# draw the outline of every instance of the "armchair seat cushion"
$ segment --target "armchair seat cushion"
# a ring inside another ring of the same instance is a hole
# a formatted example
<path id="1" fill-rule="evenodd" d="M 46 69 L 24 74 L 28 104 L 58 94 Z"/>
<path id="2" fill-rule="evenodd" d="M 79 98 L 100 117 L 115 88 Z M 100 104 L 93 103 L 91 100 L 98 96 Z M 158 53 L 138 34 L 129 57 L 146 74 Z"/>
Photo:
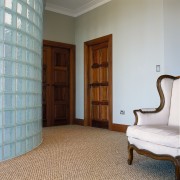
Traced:
<path id="1" fill-rule="evenodd" d="M 137 125 L 133 126 L 129 126 L 127 130 L 127 136 L 130 137 L 143 141 L 148 142 L 159 145 L 174 148 L 180 148 L 180 135 L 179 130 L 180 132 L 180 127 L 176 126 L 160 125 Z"/>

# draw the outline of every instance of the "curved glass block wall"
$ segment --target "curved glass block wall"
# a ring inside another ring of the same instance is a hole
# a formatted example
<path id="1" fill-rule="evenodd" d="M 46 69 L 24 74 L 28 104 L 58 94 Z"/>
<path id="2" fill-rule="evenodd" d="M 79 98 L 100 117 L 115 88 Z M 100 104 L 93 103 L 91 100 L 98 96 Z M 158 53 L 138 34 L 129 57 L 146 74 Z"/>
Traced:
<path id="1" fill-rule="evenodd" d="M 41 99 L 42 88 L 41 87 L 41 76 L 42 36 L 43 0 L 0 0 L 0 161 L 6 160 L 18 156 L 27 152 L 38 146 L 42 140 L 41 134 L 42 128 L 41 124 L 42 120 L 41 113 L 42 106 Z"/>

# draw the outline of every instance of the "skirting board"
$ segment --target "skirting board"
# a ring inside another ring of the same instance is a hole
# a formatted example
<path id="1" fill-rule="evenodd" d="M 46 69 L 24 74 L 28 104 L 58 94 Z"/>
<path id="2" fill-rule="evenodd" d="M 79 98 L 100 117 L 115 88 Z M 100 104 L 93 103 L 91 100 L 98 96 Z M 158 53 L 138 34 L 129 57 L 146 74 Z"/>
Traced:
<path id="1" fill-rule="evenodd" d="M 116 131 L 126 133 L 126 131 L 128 127 L 128 125 L 118 124 L 112 124 L 112 131 Z"/>
<path id="2" fill-rule="evenodd" d="M 112 124 L 111 130 L 114 131 L 116 131 L 126 133 L 126 132 L 128 125 L 118 124 Z M 82 119 L 75 119 L 74 124 L 84 126 L 84 120 Z"/>
<path id="3" fill-rule="evenodd" d="M 75 125 L 79 125 L 84 126 L 84 120 L 82 119 L 75 119 L 74 123 Z"/>

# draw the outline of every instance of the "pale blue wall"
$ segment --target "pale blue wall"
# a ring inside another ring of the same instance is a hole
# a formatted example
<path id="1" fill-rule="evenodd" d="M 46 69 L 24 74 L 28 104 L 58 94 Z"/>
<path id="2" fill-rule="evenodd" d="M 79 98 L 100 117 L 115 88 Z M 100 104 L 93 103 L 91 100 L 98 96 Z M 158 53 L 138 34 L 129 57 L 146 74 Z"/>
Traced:
<path id="1" fill-rule="evenodd" d="M 180 0 L 164 0 L 164 45 L 165 51 L 164 49 L 165 55 L 165 60 L 164 58 L 165 64 L 165 73 L 167 74 L 176 75 L 180 75 Z"/>
<path id="2" fill-rule="evenodd" d="M 134 120 L 133 109 L 144 107 L 155 107 L 159 105 L 159 99 L 156 88 L 156 80 L 158 76 L 164 73 L 164 50 L 163 17 L 163 0 L 152 0 L 113 0 L 112 1 L 87 13 L 76 18 L 75 38 L 76 46 L 76 117 L 82 119 L 84 118 L 84 52 L 83 42 L 109 34 L 113 34 L 113 123 L 124 124 L 133 124 Z M 162 66 L 161 72 L 157 73 L 155 68 L 157 64 Z M 120 115 L 120 110 L 125 110 L 125 115 Z"/>
<path id="3" fill-rule="evenodd" d="M 134 119 L 133 110 L 138 108 L 147 107 L 157 107 L 159 104 L 159 96 L 156 87 L 156 79 L 162 74 L 166 74 L 179 75 L 180 73 L 180 24 L 180 4 L 179 6 L 180 0 L 112 0 L 112 1 L 89 12 L 76 18 L 74 18 L 54 13 L 53 16 L 46 13 L 45 17 L 49 19 L 55 16 L 61 20 L 61 18 L 66 18 L 68 25 L 63 27 L 62 33 L 67 27 L 67 30 L 63 38 L 60 29 L 59 36 L 56 29 L 56 25 L 48 32 L 45 27 L 44 33 L 49 35 L 49 40 L 54 40 L 57 36 L 58 41 L 62 42 L 71 43 L 75 42 L 76 48 L 76 118 L 84 119 L 84 42 L 89 40 L 109 34 L 113 34 L 113 122 L 120 124 L 134 124 Z M 161 72 L 156 72 L 156 65 L 161 65 Z M 120 115 L 120 109 L 127 111 L 124 116 Z M 54 36 L 53 32 L 55 32 L 56 36 Z M 73 40 L 72 33 L 75 38 Z"/>
<path id="4" fill-rule="evenodd" d="M 60 42 L 72 44 L 75 44 L 75 18 L 68 16 L 45 10 L 44 13 L 44 19 L 43 28 L 44 30 L 43 35 L 43 39 L 48 40 Z"/>

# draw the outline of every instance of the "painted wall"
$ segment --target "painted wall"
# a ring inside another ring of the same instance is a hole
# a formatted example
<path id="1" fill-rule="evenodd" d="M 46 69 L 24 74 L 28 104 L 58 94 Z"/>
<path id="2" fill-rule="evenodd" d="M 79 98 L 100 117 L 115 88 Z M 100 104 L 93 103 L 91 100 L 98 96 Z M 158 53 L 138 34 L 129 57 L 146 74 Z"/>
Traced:
<path id="1" fill-rule="evenodd" d="M 66 43 L 73 44 L 75 43 L 75 19 L 72 17 L 60 14 L 45 10 L 44 15 L 44 30 L 43 39 L 48 40 L 49 40 Z"/>
<path id="2" fill-rule="evenodd" d="M 113 34 L 113 122 L 120 124 L 134 124 L 134 119 L 133 110 L 138 108 L 147 107 L 157 107 L 159 104 L 159 96 L 156 89 L 156 79 L 162 74 L 180 75 L 180 20 L 180 0 L 112 0 L 112 1 L 85 14 L 75 18 L 55 13 L 49 11 L 45 11 L 44 18 L 44 39 L 67 43 L 76 44 L 76 118 L 83 119 L 84 117 L 84 48 L 83 46 L 84 42 L 95 38 L 110 34 Z M 159 74 L 155 69 L 156 65 L 161 65 L 161 71 Z M 120 110 L 125 110 L 126 114 L 124 115 L 120 115 Z"/>
<path id="3" fill-rule="evenodd" d="M 164 59 L 165 65 L 165 73 L 175 75 L 180 75 L 180 0 L 164 0 L 164 38 L 165 46 L 164 44 L 165 52 L 165 61 Z"/>
<path id="4" fill-rule="evenodd" d="M 159 97 L 156 88 L 156 81 L 158 76 L 164 73 L 164 42 L 163 9 L 163 0 L 112 0 L 112 1 L 87 13 L 76 18 L 75 23 L 76 62 L 76 118 L 84 118 L 84 52 L 83 42 L 106 35 L 113 34 L 113 123 L 122 124 L 134 124 L 134 119 L 133 110 L 137 108 L 148 107 L 157 107 L 159 104 Z M 157 64 L 161 66 L 161 72 L 157 73 L 155 69 Z M 120 110 L 125 110 L 126 115 L 120 115 Z"/>

